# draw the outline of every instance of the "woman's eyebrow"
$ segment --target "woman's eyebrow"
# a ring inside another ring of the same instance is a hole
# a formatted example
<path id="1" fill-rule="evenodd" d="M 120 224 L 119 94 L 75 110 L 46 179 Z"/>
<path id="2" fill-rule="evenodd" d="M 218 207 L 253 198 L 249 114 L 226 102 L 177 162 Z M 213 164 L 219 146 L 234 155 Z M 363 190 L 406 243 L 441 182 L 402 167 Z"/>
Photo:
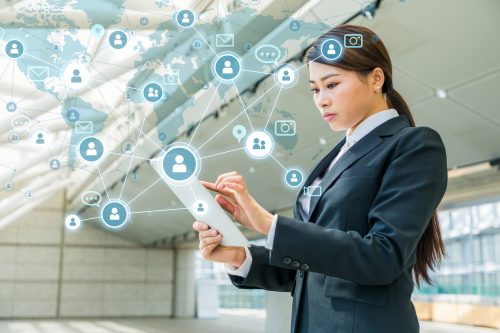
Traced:
<path id="1" fill-rule="evenodd" d="M 328 74 L 320 78 L 321 81 L 323 81 L 331 77 L 340 75 L 341 74 L 333 73 L 332 74 Z M 311 80 L 308 81 L 311 83 L 315 83 L 315 81 Z"/>

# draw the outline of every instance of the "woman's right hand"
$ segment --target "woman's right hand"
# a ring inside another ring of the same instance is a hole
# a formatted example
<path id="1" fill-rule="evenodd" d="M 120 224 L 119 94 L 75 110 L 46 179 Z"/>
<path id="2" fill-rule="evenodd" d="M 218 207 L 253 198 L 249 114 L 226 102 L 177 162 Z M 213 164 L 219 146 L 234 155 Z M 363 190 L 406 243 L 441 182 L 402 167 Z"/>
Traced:
<path id="1" fill-rule="evenodd" d="M 207 260 L 228 264 L 236 268 L 240 267 L 246 259 L 246 253 L 244 247 L 224 246 L 220 244 L 223 236 L 216 230 L 211 228 L 205 223 L 199 221 L 193 222 L 193 229 L 199 233 L 199 247 L 202 257 Z"/>

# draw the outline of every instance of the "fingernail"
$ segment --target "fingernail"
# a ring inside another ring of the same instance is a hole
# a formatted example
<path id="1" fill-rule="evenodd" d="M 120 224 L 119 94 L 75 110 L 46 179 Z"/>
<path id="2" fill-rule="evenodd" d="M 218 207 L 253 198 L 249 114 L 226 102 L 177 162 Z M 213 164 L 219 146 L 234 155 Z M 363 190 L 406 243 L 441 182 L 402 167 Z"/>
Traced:
<path id="1" fill-rule="evenodd" d="M 223 187 L 223 183 L 221 183 L 217 185 L 217 189 L 221 189 Z"/>

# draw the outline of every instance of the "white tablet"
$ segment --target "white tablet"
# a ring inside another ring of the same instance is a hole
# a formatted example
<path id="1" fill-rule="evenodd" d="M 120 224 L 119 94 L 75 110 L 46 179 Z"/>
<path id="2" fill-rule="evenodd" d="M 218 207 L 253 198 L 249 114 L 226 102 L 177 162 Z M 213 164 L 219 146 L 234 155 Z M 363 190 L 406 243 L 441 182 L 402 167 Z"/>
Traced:
<path id="1" fill-rule="evenodd" d="M 149 161 L 153 168 L 176 195 L 179 199 L 191 213 L 196 220 L 207 223 L 210 227 L 219 231 L 223 236 L 221 244 L 228 246 L 240 246 L 247 247 L 251 245 L 240 230 L 215 200 L 211 193 L 205 188 L 197 178 L 192 179 L 188 184 L 177 184 L 169 179 L 162 170 L 162 165 L 160 157 Z"/>

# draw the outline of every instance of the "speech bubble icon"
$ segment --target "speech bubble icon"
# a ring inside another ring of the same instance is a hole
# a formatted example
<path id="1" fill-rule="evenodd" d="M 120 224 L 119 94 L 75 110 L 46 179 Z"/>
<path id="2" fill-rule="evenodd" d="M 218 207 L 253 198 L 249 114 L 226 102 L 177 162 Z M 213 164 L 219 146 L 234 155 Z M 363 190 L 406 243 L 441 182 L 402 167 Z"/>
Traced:
<path id="1" fill-rule="evenodd" d="M 94 206 L 99 207 L 100 204 L 102 200 L 102 196 L 98 192 L 94 191 L 87 191 L 82 194 L 81 199 L 82 203 L 85 205 L 90 206 Z"/>
<path id="2" fill-rule="evenodd" d="M 233 127 L 232 133 L 234 137 L 238 140 L 238 143 L 241 143 L 241 140 L 245 137 L 246 133 L 246 128 L 242 125 L 237 125 Z"/>
<path id="3" fill-rule="evenodd" d="M 31 118 L 27 117 L 28 116 L 20 115 L 22 116 L 17 116 L 11 119 L 11 125 L 14 130 L 20 131 L 28 129 L 31 125 Z"/>
<path id="4" fill-rule="evenodd" d="M 258 61 L 262 63 L 276 63 L 281 56 L 281 52 L 279 48 L 273 45 L 269 44 L 265 44 L 260 46 L 255 50 L 255 56 Z"/>
<path id="5" fill-rule="evenodd" d="M 92 33 L 95 37 L 100 38 L 103 36 L 104 32 L 105 31 L 103 26 L 100 24 L 95 24 L 91 27 L 91 31 Z"/>

